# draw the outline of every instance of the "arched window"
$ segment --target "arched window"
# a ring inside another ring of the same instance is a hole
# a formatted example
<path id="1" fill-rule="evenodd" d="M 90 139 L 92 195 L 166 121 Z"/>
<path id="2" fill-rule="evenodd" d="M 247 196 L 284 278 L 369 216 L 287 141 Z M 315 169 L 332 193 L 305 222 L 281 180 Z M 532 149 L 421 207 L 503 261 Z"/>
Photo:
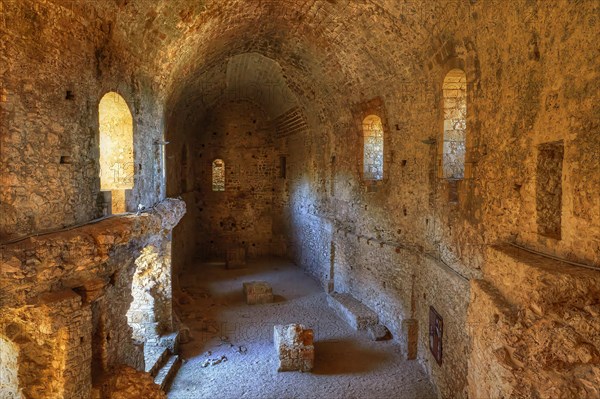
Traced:
<path id="1" fill-rule="evenodd" d="M 225 162 L 221 159 L 215 159 L 212 164 L 212 191 L 225 191 Z"/>
<path id="2" fill-rule="evenodd" d="M 133 119 L 127 104 L 119 94 L 114 92 L 109 92 L 102 97 L 99 106 L 99 119 L 100 169 L 101 191 L 112 191 L 112 213 L 125 213 L 125 190 L 133 188 L 134 165 L 133 158 Z"/>
<path id="3" fill-rule="evenodd" d="M 368 115 L 363 121 L 363 175 L 365 180 L 383 180 L 383 156 L 384 136 L 381 118 L 375 115 Z"/>
<path id="4" fill-rule="evenodd" d="M 14 398 L 15 399 L 22 397 L 20 392 L 18 378 L 18 350 L 14 344 L 0 336 L 0 397 L 10 399 Z"/>
<path id="5" fill-rule="evenodd" d="M 445 77 L 443 84 L 443 103 L 444 121 L 443 134 L 442 167 L 443 177 L 449 179 L 463 179 L 465 171 L 466 134 L 467 91 L 466 74 L 460 69 L 452 69 Z"/>

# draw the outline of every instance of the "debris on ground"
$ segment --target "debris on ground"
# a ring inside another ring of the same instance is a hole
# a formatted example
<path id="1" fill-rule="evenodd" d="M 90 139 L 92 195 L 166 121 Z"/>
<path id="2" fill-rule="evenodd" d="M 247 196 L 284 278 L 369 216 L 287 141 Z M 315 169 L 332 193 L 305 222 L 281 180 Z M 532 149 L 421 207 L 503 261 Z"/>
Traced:
<path id="1" fill-rule="evenodd" d="M 210 359 L 210 358 L 205 360 L 201 365 L 201 367 L 205 368 L 209 366 L 214 366 L 226 361 L 229 359 L 224 355 L 220 356 L 222 357 L 216 358 Z"/>

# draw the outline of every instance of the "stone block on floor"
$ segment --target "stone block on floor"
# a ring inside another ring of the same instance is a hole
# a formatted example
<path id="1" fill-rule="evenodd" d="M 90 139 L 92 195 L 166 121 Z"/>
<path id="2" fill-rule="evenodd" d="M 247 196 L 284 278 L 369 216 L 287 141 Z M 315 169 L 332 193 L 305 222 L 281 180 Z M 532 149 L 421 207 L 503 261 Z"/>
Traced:
<path id="1" fill-rule="evenodd" d="M 369 335 L 370 338 L 374 341 L 380 341 L 387 340 L 391 339 L 391 334 L 387 327 L 381 324 L 376 324 L 374 325 L 370 325 L 367 327 L 367 331 Z"/>
<path id="2" fill-rule="evenodd" d="M 246 302 L 249 305 L 272 303 L 273 301 L 273 295 L 271 286 L 267 282 L 261 281 L 243 282 L 243 291 L 245 296 Z"/>
<path id="3" fill-rule="evenodd" d="M 226 269 L 231 269 L 246 268 L 246 252 L 245 248 L 241 247 L 237 247 L 235 248 L 231 248 L 227 249 L 226 256 Z"/>
<path id="4" fill-rule="evenodd" d="M 274 345 L 278 355 L 279 362 L 278 371 L 311 371 L 314 364 L 314 356 L 313 333 L 312 329 L 306 329 L 302 324 L 291 324 L 287 325 L 278 325 L 274 326 Z"/>
<path id="5" fill-rule="evenodd" d="M 368 326 L 378 324 L 378 317 L 376 313 L 356 299 L 351 295 L 347 293 L 340 293 L 334 292 L 327 296 L 328 302 L 331 308 L 333 308 L 340 317 L 347 322 L 350 326 L 356 330 L 367 330 Z"/>

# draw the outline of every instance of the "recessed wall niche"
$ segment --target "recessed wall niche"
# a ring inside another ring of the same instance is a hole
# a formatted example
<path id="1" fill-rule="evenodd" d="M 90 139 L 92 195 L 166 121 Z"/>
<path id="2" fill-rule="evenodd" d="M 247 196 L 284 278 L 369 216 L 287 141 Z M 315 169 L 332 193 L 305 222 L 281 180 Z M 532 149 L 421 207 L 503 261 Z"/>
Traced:
<path id="1" fill-rule="evenodd" d="M 536 204 L 538 232 L 540 235 L 560 240 L 561 236 L 562 190 L 562 169 L 564 153 L 564 145 L 562 140 L 555 142 L 543 143 L 538 146 L 537 168 L 536 173 L 537 180 L 536 187 Z"/>

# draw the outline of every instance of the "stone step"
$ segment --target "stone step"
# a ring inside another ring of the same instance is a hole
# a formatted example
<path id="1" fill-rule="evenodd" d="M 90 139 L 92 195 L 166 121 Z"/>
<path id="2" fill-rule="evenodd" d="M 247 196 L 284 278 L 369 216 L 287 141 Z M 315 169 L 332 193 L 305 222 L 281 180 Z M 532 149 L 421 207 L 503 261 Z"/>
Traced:
<path id="1" fill-rule="evenodd" d="M 163 391 L 167 392 L 174 377 L 181 365 L 181 358 L 177 355 L 171 355 L 169 359 L 159 371 L 156 376 L 154 380 L 155 383 L 160 386 Z"/>
<path id="2" fill-rule="evenodd" d="M 327 296 L 329 306 L 335 310 L 338 315 L 356 330 L 366 330 L 369 326 L 378 324 L 378 317 L 376 313 L 349 294 L 345 293 L 339 293 L 335 292 Z"/>
<path id="3" fill-rule="evenodd" d="M 145 371 L 149 373 L 154 377 L 156 376 L 159 371 L 164 365 L 168 360 L 171 353 L 168 347 L 161 346 L 157 345 L 145 345 L 144 349 L 145 367 Z"/>
<path id="4" fill-rule="evenodd" d="M 162 335 L 159 337 L 158 344 L 160 346 L 168 348 L 171 352 L 176 354 L 180 352 L 178 347 L 180 336 L 180 332 L 176 331 L 171 333 Z"/>

